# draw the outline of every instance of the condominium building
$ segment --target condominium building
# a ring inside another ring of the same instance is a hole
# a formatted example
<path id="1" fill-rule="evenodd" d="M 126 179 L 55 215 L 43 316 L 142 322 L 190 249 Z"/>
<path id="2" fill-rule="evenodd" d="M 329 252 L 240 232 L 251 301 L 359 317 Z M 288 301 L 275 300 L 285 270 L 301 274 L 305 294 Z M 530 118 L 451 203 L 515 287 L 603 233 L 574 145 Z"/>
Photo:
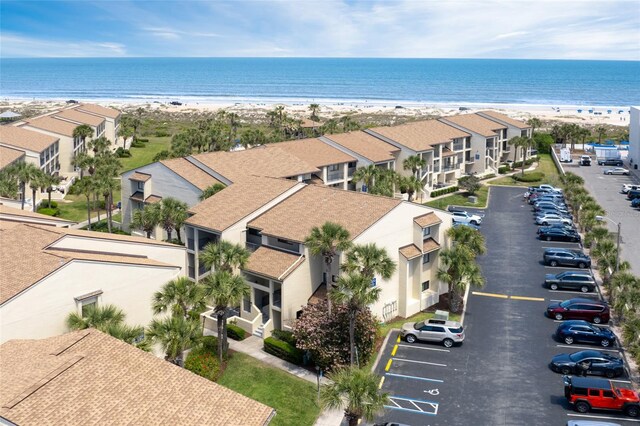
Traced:
<path id="1" fill-rule="evenodd" d="M 0 145 L 0 170 L 4 169 L 4 168 L 16 163 L 20 161 L 24 161 L 26 155 L 25 151 L 20 150 Z"/>
<path id="2" fill-rule="evenodd" d="M 47 174 L 57 174 L 60 167 L 59 154 L 59 137 L 51 136 L 34 131 L 12 126 L 0 126 L 0 147 L 2 147 L 20 151 L 24 153 L 24 161 L 35 165 Z"/>
<path id="3" fill-rule="evenodd" d="M 629 138 L 629 150 L 628 159 L 630 164 L 630 168 L 636 170 L 640 168 L 640 106 L 632 106 L 630 109 Z"/>
<path id="4" fill-rule="evenodd" d="M 6 228 L 14 224 L 16 225 L 28 223 L 29 224 L 46 225 L 50 226 L 68 228 L 77 223 L 71 221 L 56 217 L 33 212 L 31 211 L 6 206 L 0 202 L 0 223 Z"/>
<path id="5" fill-rule="evenodd" d="M 110 108 L 95 104 L 80 104 L 71 108 L 83 113 L 96 116 L 104 119 L 104 136 L 112 142 L 112 143 L 117 144 L 121 116 L 121 112 L 116 109 Z"/>

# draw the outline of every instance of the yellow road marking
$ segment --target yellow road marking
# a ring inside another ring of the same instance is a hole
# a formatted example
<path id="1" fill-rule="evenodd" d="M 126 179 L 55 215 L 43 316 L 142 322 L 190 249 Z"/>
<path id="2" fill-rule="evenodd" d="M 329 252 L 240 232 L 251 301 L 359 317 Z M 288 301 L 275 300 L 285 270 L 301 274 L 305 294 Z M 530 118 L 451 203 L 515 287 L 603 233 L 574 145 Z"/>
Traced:
<path id="1" fill-rule="evenodd" d="M 388 363 L 386 364 L 385 371 L 389 371 L 390 368 L 392 363 L 392 359 L 389 359 Z"/>
<path id="2" fill-rule="evenodd" d="M 534 301 L 545 301 L 545 299 L 543 298 L 532 297 L 518 296 L 510 296 L 511 299 L 519 300 Z"/>
<path id="3" fill-rule="evenodd" d="M 400 343 L 401 342 L 401 338 L 399 334 L 397 338 L 397 343 Z"/>
<path id="4" fill-rule="evenodd" d="M 379 383 L 379 389 L 381 389 L 383 385 L 385 379 L 384 375 L 382 378 L 381 376 L 381 379 Z"/>
<path id="5" fill-rule="evenodd" d="M 506 299 L 510 297 L 507 295 L 501 294 L 489 293 L 479 292 L 473 291 L 472 294 L 475 295 L 491 297 Z"/>
<path id="6" fill-rule="evenodd" d="M 398 345 L 396 344 L 393 349 L 391 355 L 394 356 L 395 356 L 398 348 Z"/>

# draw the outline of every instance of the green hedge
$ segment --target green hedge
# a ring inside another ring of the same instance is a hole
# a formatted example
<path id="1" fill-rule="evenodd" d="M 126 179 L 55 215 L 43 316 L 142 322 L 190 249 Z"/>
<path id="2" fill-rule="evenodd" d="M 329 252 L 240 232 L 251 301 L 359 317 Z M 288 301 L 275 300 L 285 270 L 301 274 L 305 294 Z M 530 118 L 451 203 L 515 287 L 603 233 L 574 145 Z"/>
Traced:
<path id="1" fill-rule="evenodd" d="M 57 208 L 46 208 L 48 207 L 43 208 L 41 207 L 37 209 L 38 214 L 39 213 L 42 214 L 56 217 L 60 215 L 60 210 Z"/>
<path id="2" fill-rule="evenodd" d="M 451 186 L 453 187 L 449 187 L 442 189 L 432 191 L 430 195 L 433 199 L 433 197 L 437 197 L 441 195 L 447 194 L 455 192 L 459 190 L 458 186 Z"/>
<path id="3" fill-rule="evenodd" d="M 145 147 L 145 144 L 141 142 L 137 141 L 132 141 L 130 147 L 135 148 L 141 148 Z"/>
<path id="4" fill-rule="evenodd" d="M 128 149 L 124 149 L 123 147 L 118 147 L 115 152 L 116 155 L 120 158 L 127 158 L 132 156 L 132 155 Z"/>
<path id="5" fill-rule="evenodd" d="M 246 337 L 246 331 L 238 326 L 230 323 L 228 323 L 227 326 L 227 336 L 232 339 L 241 341 L 242 339 L 243 341 Z"/>
<path id="6" fill-rule="evenodd" d="M 510 169 L 510 167 L 508 166 L 500 166 L 498 170 L 499 175 L 500 174 L 504 174 L 507 173 Z"/>
<path id="7" fill-rule="evenodd" d="M 489 179 L 496 177 L 496 174 L 494 173 L 490 174 L 484 176 L 480 178 L 480 180 L 484 180 Z"/>
<path id="8" fill-rule="evenodd" d="M 280 340 L 290 344 L 291 345 L 295 347 L 296 345 L 296 340 L 292 332 L 284 330 L 273 329 L 272 336 L 273 337 Z"/>
<path id="9" fill-rule="evenodd" d="M 49 208 L 56 209 L 58 208 L 58 204 L 57 202 L 52 200 L 50 206 L 48 200 L 44 200 L 40 203 L 39 207 L 42 208 Z"/>
<path id="10" fill-rule="evenodd" d="M 187 357 L 184 367 L 188 370 L 200 376 L 208 379 L 216 382 L 220 374 L 220 365 L 216 354 L 208 351 L 203 348 L 199 348 L 191 351 Z"/>
<path id="11" fill-rule="evenodd" d="M 538 182 L 542 180 L 544 178 L 545 174 L 541 172 L 530 172 L 523 175 L 521 175 L 517 174 L 513 176 L 512 176 L 514 180 L 522 182 Z"/>
<path id="12" fill-rule="evenodd" d="M 136 141 L 140 142 L 145 143 L 149 142 L 149 139 L 147 138 L 136 138 Z"/>
<path id="13" fill-rule="evenodd" d="M 203 350 L 210 352 L 214 354 L 217 354 L 218 350 L 218 341 L 217 337 L 213 336 L 204 336 L 201 341 Z"/>
<path id="14" fill-rule="evenodd" d="M 295 364 L 300 365 L 303 363 L 303 351 L 288 343 L 277 339 L 273 337 L 264 338 L 264 350 L 268 353 Z"/>

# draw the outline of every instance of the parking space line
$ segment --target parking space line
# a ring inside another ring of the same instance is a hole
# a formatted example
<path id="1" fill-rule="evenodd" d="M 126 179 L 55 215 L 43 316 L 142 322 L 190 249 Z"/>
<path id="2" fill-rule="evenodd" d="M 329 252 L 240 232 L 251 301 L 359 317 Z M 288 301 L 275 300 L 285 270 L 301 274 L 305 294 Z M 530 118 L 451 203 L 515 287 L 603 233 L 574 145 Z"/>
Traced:
<path id="1" fill-rule="evenodd" d="M 450 350 L 445 349 L 433 348 L 427 347 L 423 347 L 411 345 L 404 344 L 400 344 L 397 346 L 401 347 L 405 347 L 417 349 L 427 350 L 445 352 L 450 352 Z"/>
<path id="2" fill-rule="evenodd" d="M 426 378 L 415 376 L 405 375 L 393 373 L 385 373 L 386 376 L 398 377 L 411 379 L 418 380 L 433 382 L 440 383 L 444 383 L 444 381 L 442 380 L 436 379 Z"/>
<path id="3" fill-rule="evenodd" d="M 393 360 L 394 359 L 390 358 L 386 365 L 385 370 L 385 371 L 389 371 L 390 368 Z"/>
<path id="4" fill-rule="evenodd" d="M 562 302 L 565 300 L 554 299 L 550 299 L 551 302 Z"/>
<path id="5" fill-rule="evenodd" d="M 545 299 L 543 298 L 532 297 L 520 296 L 510 296 L 511 299 L 519 300 L 532 301 L 545 301 Z"/>
<path id="6" fill-rule="evenodd" d="M 482 292 L 473 291 L 472 294 L 475 295 L 482 296 L 499 298 L 506 299 L 509 297 L 508 295 L 492 293 L 488 293 Z"/>
<path id="7" fill-rule="evenodd" d="M 381 389 L 385 380 L 385 378 L 386 377 L 382 376 L 380 381 L 379 384 L 378 389 Z"/>
<path id="8" fill-rule="evenodd" d="M 597 292 L 588 292 L 584 293 L 577 291 L 568 291 L 556 290 L 552 290 L 548 289 L 547 291 L 551 293 L 561 293 L 565 294 L 584 295 L 597 295 Z"/>
<path id="9" fill-rule="evenodd" d="M 619 352 L 619 350 L 617 349 L 608 349 L 601 347 L 594 347 L 596 346 L 589 347 L 570 345 L 566 345 L 558 344 L 555 346 L 565 348 L 570 348 L 590 350 L 606 351 L 615 352 Z"/>
<path id="10" fill-rule="evenodd" d="M 640 422 L 638 419 L 624 418 L 605 416 L 588 415 L 580 414 L 567 413 L 567 416 L 577 417 L 581 417 L 597 419 L 609 419 L 622 421 L 629 422 Z"/>
<path id="11" fill-rule="evenodd" d="M 400 406 L 396 407 L 385 405 L 383 406 L 386 408 L 397 410 L 406 411 L 414 413 L 423 414 L 428 415 L 435 416 L 438 414 L 434 413 L 427 412 L 421 411 L 417 411 L 413 409 L 398 407 Z"/>
<path id="12" fill-rule="evenodd" d="M 393 358 L 394 361 L 399 361 L 412 363 L 416 363 L 429 365 L 446 367 L 446 365 L 444 364 L 430 362 L 413 360 L 398 358 Z"/>

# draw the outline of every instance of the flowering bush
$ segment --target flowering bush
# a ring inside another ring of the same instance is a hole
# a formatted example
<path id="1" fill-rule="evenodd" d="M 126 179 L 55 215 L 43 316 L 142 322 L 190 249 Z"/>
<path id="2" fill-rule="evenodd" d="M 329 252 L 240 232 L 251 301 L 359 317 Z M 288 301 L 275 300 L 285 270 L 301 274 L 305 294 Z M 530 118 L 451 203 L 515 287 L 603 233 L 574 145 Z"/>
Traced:
<path id="1" fill-rule="evenodd" d="M 349 365 L 350 359 L 349 326 L 348 308 L 343 305 L 333 305 L 332 310 L 332 315 L 328 316 L 328 306 L 326 302 L 307 305 L 303 310 L 301 317 L 294 324 L 293 332 L 296 339 L 298 348 L 309 351 L 311 357 L 315 364 L 326 370 L 331 370 L 341 366 Z M 373 351 L 378 327 L 378 323 L 368 308 L 358 314 L 356 318 L 355 335 L 355 341 L 360 364 L 364 364 L 369 358 Z"/>
<path id="2" fill-rule="evenodd" d="M 192 372 L 210 380 L 215 382 L 218 378 L 220 373 L 220 365 L 217 356 L 211 351 L 202 348 L 198 348 L 191 351 L 189 354 L 185 363 L 185 368 Z"/>

